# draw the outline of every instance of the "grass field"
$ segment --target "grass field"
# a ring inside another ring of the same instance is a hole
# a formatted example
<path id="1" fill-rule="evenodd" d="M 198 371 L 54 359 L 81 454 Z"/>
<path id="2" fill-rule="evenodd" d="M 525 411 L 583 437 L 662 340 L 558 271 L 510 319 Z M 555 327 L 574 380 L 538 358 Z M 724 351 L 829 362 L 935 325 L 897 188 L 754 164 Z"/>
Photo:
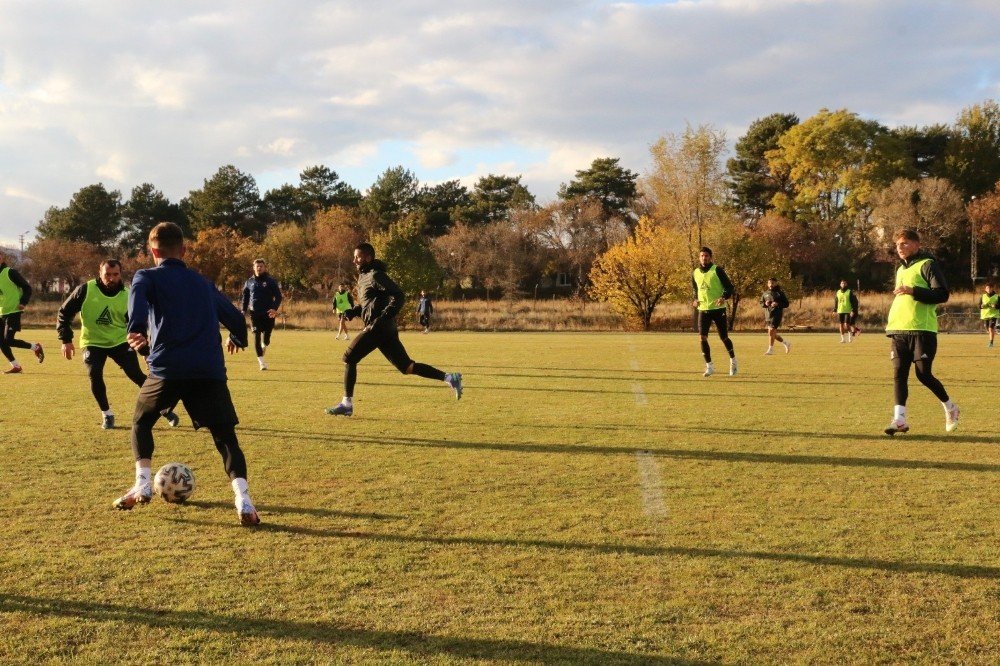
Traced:
<path id="1" fill-rule="evenodd" d="M 272 370 L 259 373 L 252 354 L 230 359 L 230 385 L 243 422 L 238 431 L 249 461 L 251 490 L 264 524 L 258 529 L 239 528 L 229 487 L 209 435 L 191 429 L 158 427 L 154 467 L 176 459 L 193 467 L 199 487 L 188 505 L 151 504 L 129 512 L 114 512 L 110 502 L 133 481 L 128 429 L 102 432 L 81 362 L 64 362 L 53 345 L 43 366 L 28 362 L 22 376 L 2 376 L 0 504 L 0 662 L 179 663 L 193 662 L 590 663 L 997 663 L 1000 659 L 1000 451 L 997 435 L 1000 350 L 986 350 L 983 335 L 942 335 L 937 372 L 964 411 L 960 430 L 945 435 L 942 408 L 914 379 L 909 403 L 911 433 L 891 439 L 880 433 L 892 413 L 886 338 L 871 333 L 846 346 L 831 334 L 793 336 L 793 354 L 762 357 L 764 334 L 735 336 L 742 373 L 705 379 L 696 336 L 688 334 L 403 334 L 414 358 L 465 374 L 466 396 L 458 403 L 444 385 L 398 374 L 377 353 L 360 365 L 355 417 L 335 419 L 322 413 L 341 396 L 341 343 L 331 333 L 278 331 L 268 357 Z M 109 365 L 109 391 L 120 422 L 127 422 L 136 389 Z M 715 339 L 716 364 L 723 369 L 725 354 Z M 28 332 L 21 337 L 51 339 L 51 331 Z"/>

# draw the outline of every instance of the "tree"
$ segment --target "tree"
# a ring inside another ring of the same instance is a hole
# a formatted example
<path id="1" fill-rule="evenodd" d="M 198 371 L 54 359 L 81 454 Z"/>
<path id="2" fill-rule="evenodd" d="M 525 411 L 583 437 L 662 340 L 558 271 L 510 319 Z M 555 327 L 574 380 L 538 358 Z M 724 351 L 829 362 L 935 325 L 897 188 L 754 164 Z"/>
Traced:
<path id="1" fill-rule="evenodd" d="M 539 244 L 537 234 L 516 215 L 511 221 L 500 220 L 489 224 L 474 226 L 459 222 L 446 234 L 433 240 L 432 249 L 438 264 L 457 286 L 483 286 L 489 289 L 499 289 L 511 299 L 526 282 L 539 277 L 549 255 Z"/>
<path id="2" fill-rule="evenodd" d="M 356 274 L 352 261 L 352 249 L 363 240 L 363 236 L 355 221 L 356 217 L 356 210 L 342 207 L 332 207 L 318 213 L 308 226 L 310 246 L 306 253 L 310 270 L 308 278 L 310 284 L 319 284 L 327 293 L 342 282 L 350 282 Z"/>
<path id="3" fill-rule="evenodd" d="M 680 267 L 688 265 L 684 240 L 678 232 L 656 224 L 648 218 L 641 218 L 629 239 L 610 248 L 595 260 L 589 276 L 589 294 L 597 300 L 609 303 L 616 313 L 646 330 L 650 328 L 653 313 L 660 302 L 670 295 L 680 296 L 687 288 L 685 273 Z"/>
<path id="4" fill-rule="evenodd" d="M 960 194 L 947 180 L 938 178 L 927 178 L 919 180 L 898 179 L 875 196 L 875 206 L 872 217 L 876 241 L 886 248 L 891 247 L 893 231 L 904 226 L 915 229 L 920 233 L 922 246 L 936 254 L 956 248 L 965 239 L 964 235 L 968 228 L 965 207 Z"/>
<path id="5" fill-rule="evenodd" d="M 1000 179 L 1000 104 L 991 99 L 980 104 L 972 105 L 961 112 L 954 127 L 954 136 L 948 156 L 946 160 L 951 178 L 966 198 L 989 192 Z"/>
<path id="6" fill-rule="evenodd" d="M 531 209 L 535 207 L 535 198 L 521 182 L 521 176 L 510 176 L 489 174 L 478 179 L 473 190 L 471 203 L 466 212 L 464 221 L 473 224 L 483 224 L 509 219 L 514 211 Z"/>
<path id="7" fill-rule="evenodd" d="M 290 289 L 308 287 L 307 278 L 310 273 L 308 255 L 310 240 L 307 230 L 302 226 L 293 222 L 286 222 L 275 226 L 269 230 L 262 244 L 261 253 L 267 262 L 268 271 Z"/>
<path id="8" fill-rule="evenodd" d="M 264 232 L 266 226 L 260 214 L 261 201 L 257 184 L 251 175 L 242 172 L 233 165 L 227 165 L 220 168 L 212 178 L 204 180 L 203 189 L 191 191 L 187 201 L 189 222 L 192 229 L 197 233 L 214 228 L 224 228 L 232 230 L 244 236 L 256 237 Z"/>
<path id="9" fill-rule="evenodd" d="M 301 223 L 306 220 L 306 207 L 301 190 L 297 187 L 289 184 L 285 184 L 277 188 L 267 191 L 261 201 L 260 212 L 269 228 L 274 225 L 290 222 Z"/>
<path id="10" fill-rule="evenodd" d="M 724 175 L 721 169 L 721 158 L 726 148 L 725 135 L 708 125 L 693 128 L 689 125 L 682 135 L 667 134 L 651 146 L 650 150 L 653 161 L 653 171 L 644 183 L 653 207 L 655 220 L 677 230 L 685 240 L 690 263 L 694 263 L 698 248 L 704 245 L 705 229 L 725 216 L 724 206 L 727 190 Z"/>
<path id="11" fill-rule="evenodd" d="M 734 328 L 739 305 L 743 298 L 755 298 L 770 277 L 775 277 L 781 282 L 787 295 L 792 299 L 801 291 L 798 282 L 790 280 L 791 271 L 788 255 L 775 249 L 766 239 L 754 235 L 742 225 L 733 224 L 727 229 L 722 229 L 714 243 L 714 255 L 724 267 L 734 286 L 734 296 L 729 300 L 728 311 L 730 328 Z"/>
<path id="12" fill-rule="evenodd" d="M 954 135 L 953 131 L 945 125 L 937 124 L 920 128 L 913 126 L 905 126 L 892 129 L 891 133 L 898 139 L 917 177 L 921 178 L 934 177 L 950 177 L 946 161 Z"/>
<path id="13" fill-rule="evenodd" d="M 766 157 L 767 152 L 778 148 L 778 141 L 787 131 L 799 123 L 798 117 L 794 114 L 775 113 L 752 122 L 748 128 L 746 134 L 737 141 L 734 147 L 735 156 L 727 160 L 727 171 L 735 207 L 747 221 L 754 222 L 760 219 L 771 207 L 774 196 L 779 193 L 790 194 L 790 185 L 785 174 L 775 172 L 770 166 Z"/>
<path id="14" fill-rule="evenodd" d="M 45 291 L 61 280 L 71 289 L 96 275 L 101 261 L 105 255 L 95 246 L 84 241 L 55 238 L 49 237 L 36 240 L 28 246 L 25 251 L 26 265 L 24 271 L 26 278 L 42 286 Z"/>
<path id="15" fill-rule="evenodd" d="M 599 203 L 604 219 L 617 218 L 631 222 L 632 216 L 631 204 L 637 194 L 636 180 L 639 174 L 619 166 L 619 158 L 595 158 L 589 169 L 577 171 L 574 180 L 561 186 L 558 194 L 559 198 L 566 200 L 577 199 L 592 200 Z"/>
<path id="16" fill-rule="evenodd" d="M 219 288 L 225 291 L 234 290 L 243 283 L 252 269 L 252 261 L 261 254 L 261 246 L 254 241 L 227 227 L 210 227 L 201 231 L 196 239 L 190 243 L 186 259 L 189 265 L 215 284 Z"/>
<path id="17" fill-rule="evenodd" d="M 442 275 L 423 234 L 422 221 L 419 215 L 410 215 L 393 224 L 386 231 L 375 234 L 371 239 L 371 243 L 376 250 L 376 256 L 388 266 L 392 278 L 408 296 L 416 296 L 421 289 L 432 289 L 440 284 Z"/>
<path id="18" fill-rule="evenodd" d="M 114 190 L 109 192 L 102 183 L 82 188 L 74 194 L 67 208 L 61 209 L 53 207 L 46 212 L 45 217 L 37 226 L 38 235 L 43 238 L 52 238 L 71 241 L 83 241 L 103 249 L 107 249 L 115 245 L 122 230 L 121 207 L 121 192 Z"/>
<path id="19" fill-rule="evenodd" d="M 186 230 L 186 219 L 179 205 L 170 202 L 168 198 L 152 184 L 144 183 L 133 188 L 129 199 L 122 208 L 123 230 L 120 239 L 120 244 L 127 256 L 134 256 L 145 251 L 149 233 L 154 226 L 161 222 L 174 222 Z"/>
<path id="20" fill-rule="evenodd" d="M 304 169 L 300 174 L 300 183 L 299 187 L 304 205 L 303 210 L 306 220 L 311 219 L 318 212 L 334 206 L 349 208 L 357 207 L 362 199 L 362 195 L 357 189 L 342 181 L 336 172 L 323 165 L 317 165 Z"/>
<path id="21" fill-rule="evenodd" d="M 401 166 L 388 169 L 379 176 L 366 193 L 360 205 L 361 209 L 373 219 L 377 230 L 385 230 L 393 223 L 400 220 L 415 208 L 419 185 L 417 177 L 410 171 Z"/>
<path id="22" fill-rule="evenodd" d="M 433 237 L 441 236 L 450 229 L 464 209 L 468 208 L 472 201 L 469 191 L 457 180 L 452 180 L 433 186 L 425 186 L 420 189 L 417 196 L 416 207 L 422 211 L 425 217 L 425 229 L 427 234 Z"/>
<path id="23" fill-rule="evenodd" d="M 1000 180 L 993 189 L 994 190 L 972 200 L 967 207 L 967 213 L 979 248 L 984 254 L 996 256 L 1000 253 Z M 987 275 L 991 275 L 992 271 L 986 270 Z M 987 260 L 982 264 L 989 264 Z"/>

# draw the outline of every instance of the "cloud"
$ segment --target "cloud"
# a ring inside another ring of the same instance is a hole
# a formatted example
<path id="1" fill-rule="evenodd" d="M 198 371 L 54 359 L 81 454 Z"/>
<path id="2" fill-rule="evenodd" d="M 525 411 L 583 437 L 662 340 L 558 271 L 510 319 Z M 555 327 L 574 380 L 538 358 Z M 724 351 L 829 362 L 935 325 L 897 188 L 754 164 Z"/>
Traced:
<path id="1" fill-rule="evenodd" d="M 982 0 L 944 4 L 928 0 L 713 0 L 670 2 L 601 2 L 597 0 L 405 2 L 366 3 L 221 1 L 208 6 L 194 0 L 162 4 L 66 1 L 5 4 L 0 30 L 0 238 L 8 241 L 36 223 L 48 205 L 65 205 L 75 190 L 103 179 L 127 192 L 135 185 L 149 181 L 177 201 L 226 163 L 256 175 L 293 173 L 318 162 L 358 179 L 350 183 L 362 190 L 398 157 L 423 180 L 464 179 L 491 172 L 523 173 L 525 183 L 543 200 L 597 156 L 616 156 L 629 168 L 642 172 L 648 163 L 648 145 L 664 133 L 682 131 L 686 124 L 712 123 L 735 140 L 752 120 L 774 112 L 794 112 L 804 119 L 822 107 L 847 108 L 891 125 L 952 122 L 962 108 L 1000 93 L 1000 45 L 993 28 L 1000 20 L 1000 5 Z M 36 201 L 10 192 L 31 192 Z"/>

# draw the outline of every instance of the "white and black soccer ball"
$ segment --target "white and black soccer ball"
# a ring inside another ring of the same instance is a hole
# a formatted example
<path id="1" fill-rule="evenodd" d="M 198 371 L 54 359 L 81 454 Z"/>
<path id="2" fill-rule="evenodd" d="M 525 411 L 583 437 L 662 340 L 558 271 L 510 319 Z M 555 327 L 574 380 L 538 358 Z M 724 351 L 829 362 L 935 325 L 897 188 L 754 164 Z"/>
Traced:
<path id="1" fill-rule="evenodd" d="M 165 465 L 158 470 L 153 481 L 154 492 L 168 502 L 173 503 L 181 503 L 187 500 L 195 490 L 195 478 L 190 468 L 180 462 L 173 462 Z"/>

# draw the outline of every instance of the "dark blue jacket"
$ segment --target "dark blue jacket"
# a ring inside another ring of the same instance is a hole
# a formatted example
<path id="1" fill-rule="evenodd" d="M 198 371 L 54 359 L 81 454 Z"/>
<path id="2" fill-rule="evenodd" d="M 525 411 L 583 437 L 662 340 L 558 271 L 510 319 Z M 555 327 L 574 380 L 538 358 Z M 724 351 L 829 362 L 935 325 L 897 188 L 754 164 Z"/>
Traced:
<path id="1" fill-rule="evenodd" d="M 240 349 L 247 346 L 247 327 L 243 315 L 206 279 L 189 268 L 180 259 L 165 259 L 157 268 L 138 270 L 133 278 L 129 299 L 129 318 L 127 331 L 146 334 L 151 350 L 147 360 L 151 376 L 166 379 L 227 379 L 219 327 L 220 321 L 230 332 L 230 338 Z"/>
<path id="2" fill-rule="evenodd" d="M 277 310 L 282 300 L 282 296 L 278 282 L 268 274 L 264 273 L 260 276 L 251 276 L 245 283 L 242 296 L 242 308 L 243 313 L 250 311 L 261 316 L 271 309 Z"/>

